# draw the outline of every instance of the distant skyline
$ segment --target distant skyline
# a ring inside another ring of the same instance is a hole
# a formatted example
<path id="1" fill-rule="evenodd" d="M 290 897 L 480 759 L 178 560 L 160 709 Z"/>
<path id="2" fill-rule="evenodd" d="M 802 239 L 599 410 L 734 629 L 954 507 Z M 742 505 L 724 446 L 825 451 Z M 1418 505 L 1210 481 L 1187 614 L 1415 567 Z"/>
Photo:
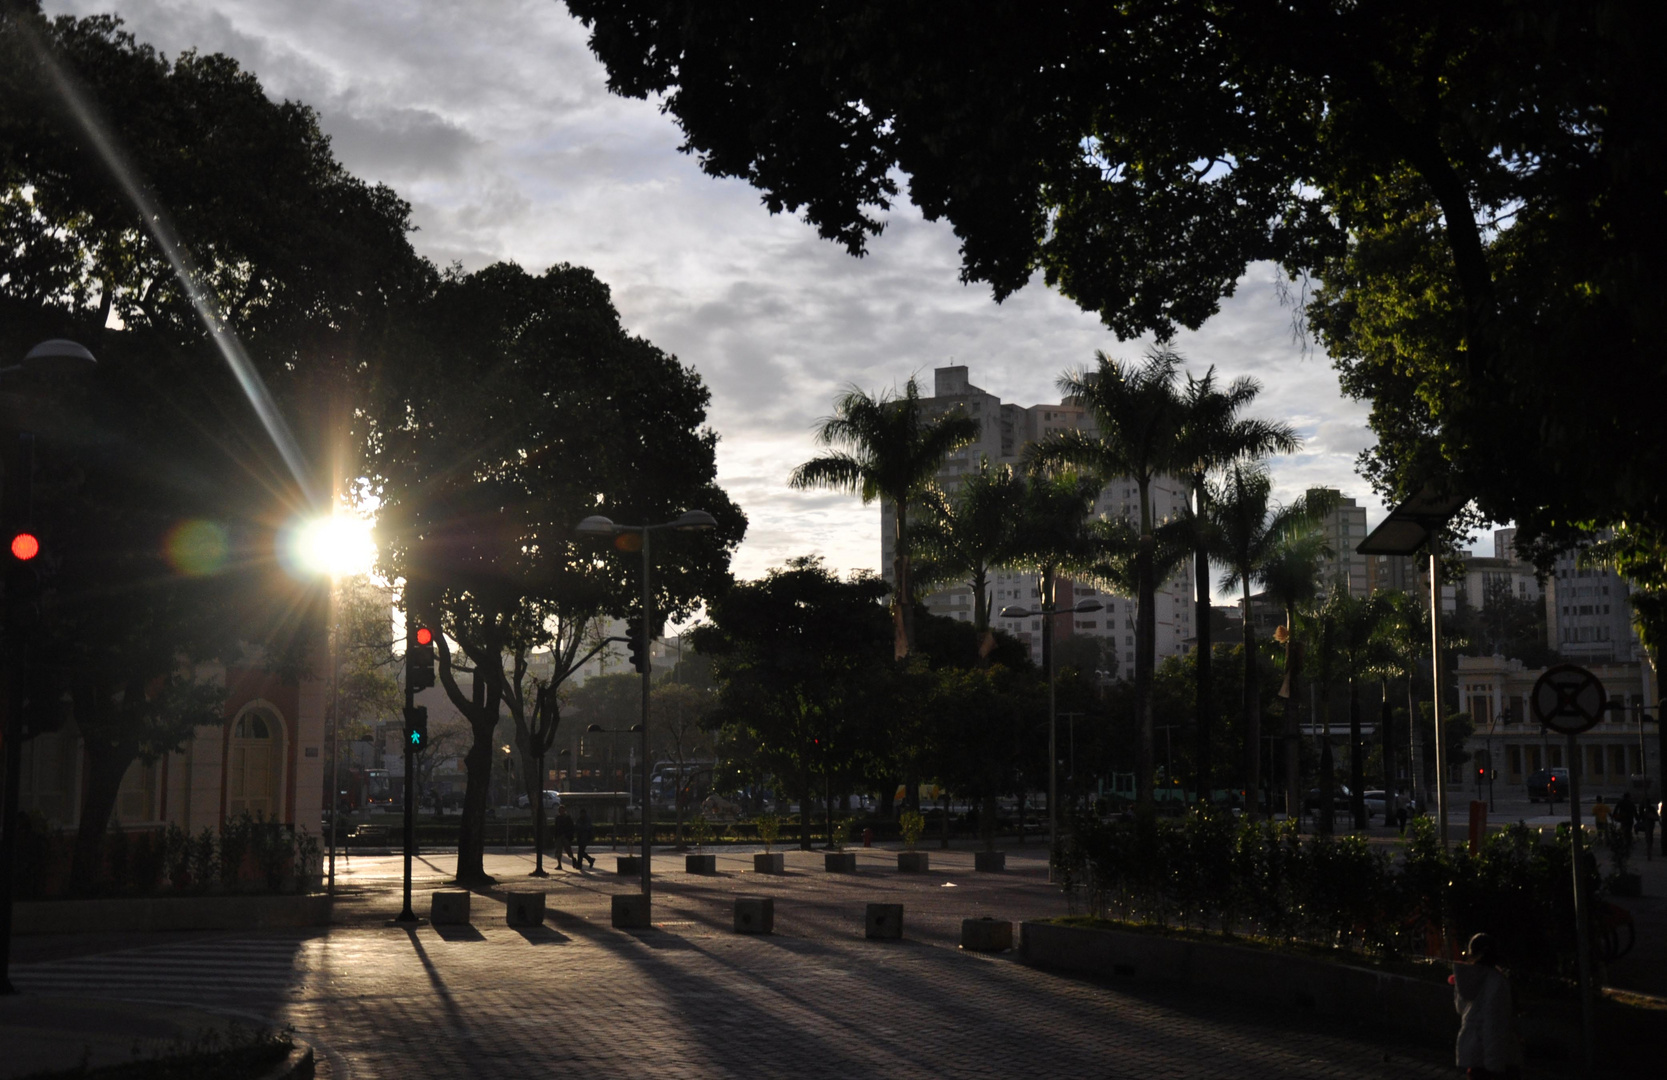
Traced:
<path id="1" fill-rule="evenodd" d="M 912 206 L 899 206 L 865 259 L 853 259 L 794 217 L 769 215 L 755 190 L 736 180 L 713 180 L 677 148 L 680 133 L 656 103 L 615 98 L 577 20 L 555 0 L 479 0 L 475 3 L 260 0 L 47 0 L 48 14 L 118 12 L 133 35 L 172 57 L 189 48 L 229 54 L 258 76 L 269 94 L 312 105 L 344 165 L 363 179 L 387 183 L 413 205 L 414 247 L 441 267 L 457 262 L 468 271 L 505 259 L 536 273 L 559 261 L 589 266 L 610 286 L 625 324 L 698 371 L 713 394 L 708 421 L 719 435 L 719 481 L 749 516 L 749 532 L 733 564 L 738 575 L 752 578 L 793 556 L 820 553 L 836 569 L 880 568 L 880 514 L 851 496 L 788 489 L 790 469 L 818 452 L 812 430 L 845 388 L 894 390 L 915 374 L 929 393 L 933 368 L 963 363 L 973 382 L 1006 401 L 1027 405 L 1057 400 L 1060 373 L 1092 364 L 1095 350 L 1137 358 L 1150 342 L 1118 342 L 1097 320 L 1036 282 L 998 306 L 983 286 L 961 286 L 955 238 L 947 225 L 926 223 Z M 1297 341 L 1275 267 L 1253 266 L 1217 316 L 1174 342 L 1196 374 L 1213 364 L 1222 377 L 1253 376 L 1265 387 L 1251 412 L 1292 423 L 1306 443 L 1301 453 L 1272 461 L 1277 497 L 1286 501 L 1312 486 L 1334 486 L 1366 506 L 1371 526 L 1386 512 L 1352 465 L 1370 442 L 1366 404 L 1346 399 L 1319 344 Z"/>

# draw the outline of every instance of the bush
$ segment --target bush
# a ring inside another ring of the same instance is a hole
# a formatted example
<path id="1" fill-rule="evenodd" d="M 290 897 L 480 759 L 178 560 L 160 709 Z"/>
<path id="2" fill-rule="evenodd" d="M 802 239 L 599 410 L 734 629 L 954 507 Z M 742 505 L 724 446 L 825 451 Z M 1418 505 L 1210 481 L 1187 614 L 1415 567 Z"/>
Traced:
<path id="1" fill-rule="evenodd" d="M 1413 821 L 1397 856 L 1358 837 L 1300 837 L 1294 823 L 1241 823 L 1206 807 L 1176 821 L 1147 817 L 1131 822 L 1105 822 L 1093 813 L 1078 813 L 1055 854 L 1056 875 L 1071 895 L 1073 911 L 1081 897 L 1091 914 L 1164 927 L 1215 930 L 1374 956 L 1450 956 L 1477 930 L 1493 933 L 1515 969 L 1541 974 L 1566 975 L 1573 970 L 1575 941 L 1566 828 L 1548 845 L 1522 825 L 1491 834 L 1473 857 L 1463 847 L 1445 851 L 1428 820 Z M 1593 898 L 1601 891 L 1596 861 L 1587 854 L 1585 871 Z"/>
<path id="2" fill-rule="evenodd" d="M 913 850 L 924 832 L 925 826 L 925 818 L 918 811 L 906 811 L 900 815 L 899 820 L 901 835 L 908 849 Z"/>

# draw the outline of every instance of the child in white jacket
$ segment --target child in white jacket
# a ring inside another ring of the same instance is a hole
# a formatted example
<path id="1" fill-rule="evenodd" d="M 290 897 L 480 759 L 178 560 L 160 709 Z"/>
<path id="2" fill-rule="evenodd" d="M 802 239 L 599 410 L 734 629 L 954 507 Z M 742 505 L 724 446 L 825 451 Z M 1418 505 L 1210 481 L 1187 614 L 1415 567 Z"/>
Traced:
<path id="1" fill-rule="evenodd" d="M 1520 1075 L 1521 1053 L 1515 1030 L 1514 1011 L 1509 983 L 1504 973 L 1499 970 L 1496 944 L 1490 934 L 1478 933 L 1469 940 L 1466 955 L 1469 963 L 1454 963 L 1455 1008 L 1461 1018 L 1456 1047 L 1456 1065 L 1466 1069 L 1469 1080 L 1489 1080 L 1494 1077 L 1512 1077 Z"/>

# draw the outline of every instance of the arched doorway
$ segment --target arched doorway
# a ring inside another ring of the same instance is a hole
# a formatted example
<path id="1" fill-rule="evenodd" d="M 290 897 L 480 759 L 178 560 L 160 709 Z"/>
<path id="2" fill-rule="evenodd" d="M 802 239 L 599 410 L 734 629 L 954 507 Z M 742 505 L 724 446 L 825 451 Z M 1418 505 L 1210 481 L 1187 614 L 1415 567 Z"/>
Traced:
<path id="1" fill-rule="evenodd" d="M 269 708 L 251 706 L 242 711 L 232 723 L 227 762 L 227 814 L 230 818 L 246 811 L 272 819 L 279 816 L 281 804 L 284 735 L 282 723 Z"/>

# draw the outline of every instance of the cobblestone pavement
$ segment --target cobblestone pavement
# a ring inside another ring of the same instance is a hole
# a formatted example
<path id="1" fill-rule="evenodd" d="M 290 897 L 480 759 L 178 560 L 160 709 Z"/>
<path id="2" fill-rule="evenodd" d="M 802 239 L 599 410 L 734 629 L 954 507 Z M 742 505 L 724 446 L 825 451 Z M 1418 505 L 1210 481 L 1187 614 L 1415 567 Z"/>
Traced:
<path id="1" fill-rule="evenodd" d="M 1255 1003 L 1141 992 L 1035 970 L 1012 960 L 958 951 L 959 918 L 987 914 L 1014 919 L 1062 913 L 1063 899 L 1047 885 L 1039 851 L 1010 854 L 1008 875 L 972 875 L 970 852 L 932 852 L 933 874 L 897 875 L 890 851 L 862 852 L 857 875 L 825 875 L 819 853 L 790 852 L 784 878 L 751 874 L 750 855 L 723 854 L 718 876 L 683 875 L 680 857 L 656 854 L 655 928 L 628 933 L 609 926 L 609 895 L 635 891 L 635 880 L 603 872 L 559 872 L 544 884 L 552 914 L 540 928 L 508 928 L 501 903 L 477 893 L 472 927 L 395 926 L 386 921 L 398 908 L 398 858 L 356 858 L 343 872 L 339 925 L 327 929 L 32 942 L 13 971 L 22 989 L 44 993 L 101 995 L 192 1004 L 293 1026 L 323 1051 L 322 1075 L 338 1080 L 390 1077 L 1052 1077 L 1394 1077 L 1454 1075 L 1448 1047 L 1384 1040 L 1367 1031 L 1273 1012 Z M 776 935 L 736 936 L 730 928 L 734 895 L 776 896 Z M 871 942 L 862 937 L 862 905 L 877 899 L 905 904 L 905 941 Z M 450 873 L 447 855 L 418 862 L 417 907 L 425 915 L 427 893 Z M 531 858 L 494 855 L 487 865 L 509 887 L 524 888 Z"/>

